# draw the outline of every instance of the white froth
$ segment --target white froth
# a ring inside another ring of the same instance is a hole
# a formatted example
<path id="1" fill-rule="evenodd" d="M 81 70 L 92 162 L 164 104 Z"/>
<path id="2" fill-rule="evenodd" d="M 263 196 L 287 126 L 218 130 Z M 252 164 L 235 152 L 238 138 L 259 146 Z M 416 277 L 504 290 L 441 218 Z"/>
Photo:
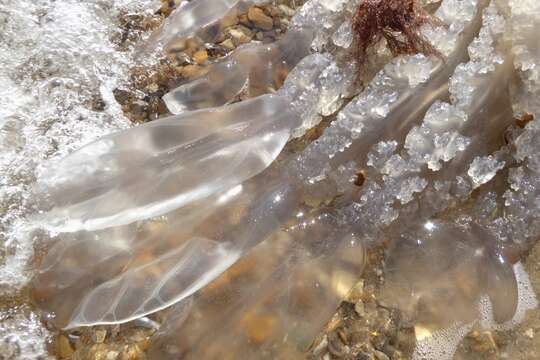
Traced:
<path id="1" fill-rule="evenodd" d="M 527 311 L 537 308 L 539 304 L 537 297 L 532 286 L 528 275 L 522 263 L 518 262 L 513 268 L 516 277 L 518 288 L 518 302 L 516 311 L 512 319 L 504 323 L 499 324 L 494 320 L 492 303 L 488 296 L 482 297 L 479 302 L 479 317 L 476 321 L 466 324 L 456 324 L 448 328 L 441 331 L 434 332 L 431 336 L 418 341 L 413 356 L 413 360 L 452 360 L 455 353 L 460 343 L 471 330 L 476 327 L 485 330 L 507 330 L 511 329 L 522 322 L 525 318 Z"/>
<path id="2" fill-rule="evenodd" d="M 28 270 L 28 261 L 32 255 L 34 238 L 29 234 L 27 217 L 35 210 L 35 202 L 32 196 L 32 186 L 40 167 L 53 158 L 58 158 L 103 135 L 129 126 L 129 122 L 122 114 L 111 92 L 126 79 L 132 59 L 131 51 L 120 52 L 110 40 L 119 32 L 118 19 L 121 10 L 152 12 L 159 0 L 114 0 L 92 1 L 68 0 L 3 0 L 0 6 L 0 239 L 0 295 L 9 297 L 26 284 L 31 274 Z M 0 358 L 32 359 L 46 356 L 45 341 L 47 334 L 36 315 L 22 305 L 0 313 Z M 101 97 L 106 106 L 104 110 L 91 109 L 92 100 Z"/>

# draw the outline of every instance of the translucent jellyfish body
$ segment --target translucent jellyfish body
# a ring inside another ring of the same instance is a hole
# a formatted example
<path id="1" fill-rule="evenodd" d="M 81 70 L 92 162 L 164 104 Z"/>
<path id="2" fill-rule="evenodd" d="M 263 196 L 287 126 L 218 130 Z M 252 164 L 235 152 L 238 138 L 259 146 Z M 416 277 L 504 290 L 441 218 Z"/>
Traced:
<path id="1" fill-rule="evenodd" d="M 41 307 L 57 314 L 57 320 L 60 325 L 69 327 L 102 323 L 120 323 L 164 308 L 191 295 L 202 288 L 258 244 L 264 241 L 269 234 L 293 219 L 300 207 L 309 173 L 322 170 L 329 158 L 336 167 L 356 158 L 363 159 L 368 149 L 393 129 L 401 134 L 403 129 L 396 129 L 394 125 L 403 119 L 402 115 L 412 108 L 414 113 L 408 117 L 407 125 L 420 119 L 423 110 L 442 93 L 449 74 L 462 56 L 469 36 L 475 31 L 471 23 L 474 16 L 466 19 L 459 30 L 446 32 L 449 38 L 454 40 L 448 67 L 444 67 L 439 60 L 416 56 L 397 59 L 386 66 L 376 79 L 352 105 L 360 113 L 346 111 L 322 137 L 297 156 L 289 159 L 286 172 L 277 171 L 277 195 L 273 195 L 261 178 L 276 175 L 271 170 L 262 176 L 241 184 L 243 188 L 251 184 L 252 188 L 240 192 L 238 206 L 220 206 L 219 197 L 237 187 L 225 189 L 185 204 L 173 213 L 167 214 L 164 228 L 153 228 L 154 221 L 148 220 L 140 224 L 129 225 L 131 237 L 119 242 L 120 255 L 115 259 L 113 268 L 104 277 L 100 272 L 84 271 L 68 277 L 72 281 L 65 286 L 61 277 L 70 263 L 81 269 L 89 269 L 110 259 L 110 250 L 99 251 L 91 258 L 78 256 L 79 252 L 70 250 L 77 242 L 72 239 L 81 239 L 81 246 L 91 246 L 91 241 L 106 242 L 109 238 L 108 231 L 74 233 L 72 238 L 61 235 L 55 250 L 50 252 L 36 281 L 35 293 Z M 313 55 L 292 70 L 295 74 L 279 94 L 289 101 L 302 123 L 313 124 L 313 118 L 331 114 L 340 108 L 345 86 L 339 67 L 325 56 Z M 416 98 L 417 83 L 407 81 L 408 75 L 398 73 L 404 69 L 419 69 L 430 68 Z M 71 288 L 69 301 L 55 297 L 54 289 L 59 286 Z M 204 110 L 193 114 L 210 114 L 232 108 L 243 108 L 242 103 L 230 107 Z M 330 194 L 325 183 L 319 183 L 310 188 L 321 190 L 319 194 Z M 96 300 L 106 295 L 111 300 L 102 306 L 95 306 Z M 349 140 L 354 146 L 340 148 L 340 139 Z M 155 237 L 140 231 L 149 227 L 156 231 Z M 165 297 L 159 289 L 166 284 L 177 284 L 177 288 L 166 286 Z M 351 191 L 341 201 L 346 203 L 355 192 Z M 152 277 L 147 273 L 157 269 L 158 276 Z M 144 219 L 148 214 L 138 213 L 142 216 L 131 221 Z M 228 171 L 227 164 L 222 164 L 221 171 Z M 198 219 L 194 226 L 188 225 L 193 219 Z M 406 107 L 398 109 L 398 105 L 407 103 Z M 356 131 L 364 127 L 360 137 Z M 92 152 L 87 160 L 100 152 Z M 205 228 L 216 229 L 208 234 Z M 370 212 L 366 212 L 363 216 L 366 220 Z M 322 247 L 331 252 L 333 247 Z M 279 106 L 275 111 L 288 108 Z M 194 262 L 202 265 L 193 268 Z M 383 103 L 388 100 L 389 109 Z M 278 208 L 272 205 L 277 201 Z M 256 209 L 269 209 L 262 212 Z"/>
<path id="2" fill-rule="evenodd" d="M 242 92 L 249 97 L 258 96 L 280 87 L 290 71 L 300 60 L 309 55 L 314 31 L 310 29 L 293 29 L 288 31 L 286 35 L 275 43 L 267 44 L 250 43 L 237 49 L 224 60 L 210 66 L 207 73 L 201 77 L 190 81 L 165 95 L 163 99 L 171 113 L 178 114 L 186 111 L 218 106 L 231 102 Z"/>
<path id="3" fill-rule="evenodd" d="M 264 4 L 267 0 L 256 0 L 252 1 L 246 0 L 193 0 L 176 9 L 165 21 L 161 28 L 154 33 L 147 42 L 147 49 L 155 49 L 161 47 L 167 48 L 176 40 L 195 36 L 197 32 L 205 28 L 218 22 L 219 20 L 232 13 L 240 6 L 245 7 L 251 4 Z"/>
<path id="4" fill-rule="evenodd" d="M 53 209 L 44 215 L 43 220 L 46 227 L 64 231 L 93 230 L 128 224 L 137 220 L 160 215 L 234 186 L 259 173 L 273 162 L 289 139 L 291 126 L 298 123 L 296 114 L 286 110 L 286 102 L 280 97 L 269 95 L 219 109 L 211 109 L 159 120 L 102 138 L 74 153 L 48 169 L 42 176 L 39 190 L 53 199 Z"/>
<path id="5" fill-rule="evenodd" d="M 338 226 L 329 214 L 320 214 L 313 217 L 309 215 L 297 220 L 297 225 L 287 231 L 279 231 L 257 246 L 242 259 L 205 288 L 183 303 L 190 306 L 189 315 L 185 317 L 180 313 L 169 321 L 154 337 L 149 356 L 156 359 L 176 359 L 180 357 L 187 359 L 217 358 L 231 352 L 247 358 L 272 359 L 280 358 L 302 359 L 316 334 L 321 330 L 341 301 L 353 286 L 364 265 L 364 248 L 361 242 L 343 228 Z M 222 331 L 222 326 L 230 331 Z"/>
<path id="6" fill-rule="evenodd" d="M 386 262 L 386 280 L 384 294 L 386 301 L 400 309 L 412 320 L 425 326 L 437 329 L 445 329 L 457 322 L 466 323 L 472 322 L 480 317 L 478 304 L 483 295 L 488 295 L 494 307 L 495 319 L 501 323 L 511 319 L 516 311 L 518 298 L 516 279 L 512 268 L 512 264 L 508 259 L 508 252 L 492 234 L 475 224 L 460 225 L 443 221 L 428 221 L 401 234 L 393 243 Z"/>
<path id="7" fill-rule="evenodd" d="M 274 183 L 261 178 L 230 189 L 224 192 L 193 203 L 169 214 L 163 219 L 97 231 L 59 234 L 56 244 L 49 251 L 33 282 L 34 299 L 41 308 L 47 309 L 57 327 L 68 328 L 94 324 L 108 324 L 129 321 L 167 307 L 193 294 L 218 276 L 258 243 L 270 235 L 289 219 L 298 204 L 297 189 L 283 182 Z"/>

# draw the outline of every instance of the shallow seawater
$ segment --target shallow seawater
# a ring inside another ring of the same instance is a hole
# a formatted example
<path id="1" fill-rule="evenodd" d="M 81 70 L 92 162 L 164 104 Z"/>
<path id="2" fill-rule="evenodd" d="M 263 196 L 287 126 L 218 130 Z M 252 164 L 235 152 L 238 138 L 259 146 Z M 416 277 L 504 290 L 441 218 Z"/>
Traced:
<path id="1" fill-rule="evenodd" d="M 43 233 L 33 233 L 29 228 L 27 215 L 35 211 L 35 202 L 32 196 L 32 184 L 39 175 L 41 166 L 51 159 L 62 157 L 76 148 L 105 134 L 129 127 L 130 123 L 124 116 L 111 91 L 126 81 L 128 70 L 132 65 L 132 52 L 129 46 L 121 49 L 119 42 L 122 34 L 119 18 L 121 14 L 133 12 L 151 15 L 159 4 L 154 0 L 90 1 L 68 0 L 1 0 L 0 6 L 0 250 L 0 357 L 4 359 L 24 358 L 29 359 L 46 357 L 45 342 L 49 334 L 27 303 L 22 290 L 31 275 L 26 266 L 33 253 L 35 239 L 45 240 Z"/>

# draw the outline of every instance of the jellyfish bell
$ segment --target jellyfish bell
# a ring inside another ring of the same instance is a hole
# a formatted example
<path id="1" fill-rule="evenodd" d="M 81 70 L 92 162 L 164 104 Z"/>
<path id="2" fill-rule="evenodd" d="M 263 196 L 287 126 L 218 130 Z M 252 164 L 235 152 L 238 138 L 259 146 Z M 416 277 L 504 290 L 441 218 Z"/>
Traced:
<path id="1" fill-rule="evenodd" d="M 478 305 L 481 297 L 487 295 L 493 305 L 494 319 L 500 323 L 510 320 L 516 311 L 518 298 L 516 277 L 512 268 L 512 263 L 506 259 L 504 253 L 497 250 L 496 243 L 498 239 L 485 229 L 473 222 L 465 225 L 439 220 L 430 220 L 403 232 L 395 239 L 389 251 L 386 266 L 386 281 L 383 291 L 383 298 L 394 306 L 402 310 L 409 320 L 438 329 L 448 328 L 456 322 L 469 323 L 479 318 Z"/>

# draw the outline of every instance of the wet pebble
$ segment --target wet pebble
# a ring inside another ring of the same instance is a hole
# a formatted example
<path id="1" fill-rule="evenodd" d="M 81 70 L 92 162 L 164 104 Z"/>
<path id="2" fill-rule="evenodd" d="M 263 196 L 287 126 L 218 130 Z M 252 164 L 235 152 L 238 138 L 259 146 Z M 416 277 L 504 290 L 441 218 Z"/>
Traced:
<path id="1" fill-rule="evenodd" d="M 273 28 L 274 24 L 273 20 L 270 16 L 266 15 L 262 9 L 257 7 L 251 7 L 248 12 L 247 16 L 250 21 L 257 27 L 264 30 L 270 30 Z"/>
<path id="2" fill-rule="evenodd" d="M 57 337 L 56 342 L 56 353 L 60 359 L 66 359 L 72 356 L 75 352 L 69 340 L 66 336 L 62 335 L 61 335 Z"/>

